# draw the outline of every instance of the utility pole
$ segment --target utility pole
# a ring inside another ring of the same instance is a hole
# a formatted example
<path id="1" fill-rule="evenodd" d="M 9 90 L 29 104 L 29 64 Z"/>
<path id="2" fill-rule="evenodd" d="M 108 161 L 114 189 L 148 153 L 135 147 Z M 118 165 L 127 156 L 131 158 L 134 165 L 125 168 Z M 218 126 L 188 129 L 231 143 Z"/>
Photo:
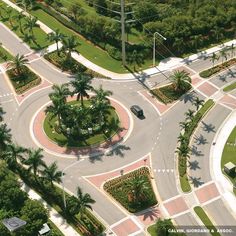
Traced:
<path id="1" fill-rule="evenodd" d="M 121 32 L 122 48 L 122 63 L 124 67 L 126 64 L 126 56 L 125 41 L 125 0 L 120 0 L 121 2 L 120 1 L 121 7 Z"/>

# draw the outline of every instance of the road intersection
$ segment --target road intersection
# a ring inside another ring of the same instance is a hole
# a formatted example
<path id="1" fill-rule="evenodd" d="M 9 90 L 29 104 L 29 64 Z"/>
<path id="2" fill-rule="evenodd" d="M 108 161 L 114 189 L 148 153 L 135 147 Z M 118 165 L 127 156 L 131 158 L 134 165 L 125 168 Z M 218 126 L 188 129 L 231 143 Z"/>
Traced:
<path id="1" fill-rule="evenodd" d="M 221 190 L 212 178 L 210 171 L 211 167 L 209 159 L 211 146 L 217 131 L 223 122 L 235 109 L 236 99 L 236 94 L 225 95 L 222 91 L 223 86 L 233 81 L 235 77 L 234 67 L 228 75 L 224 75 L 230 71 L 214 76 L 207 81 L 197 76 L 200 71 L 211 66 L 210 59 L 200 59 L 187 65 L 178 65 L 176 69 L 184 68 L 192 77 L 194 90 L 184 96 L 177 102 L 171 105 L 165 106 L 148 94 L 140 81 L 109 80 L 93 79 L 93 86 L 97 87 L 102 84 L 104 88 L 113 91 L 113 98 L 127 108 L 134 104 L 138 104 L 144 109 L 145 119 L 140 120 L 130 114 L 133 125 L 132 132 L 125 142 L 120 142 L 113 150 L 97 155 L 76 155 L 72 158 L 45 151 L 45 162 L 50 163 L 57 161 L 59 168 L 65 173 L 64 184 L 68 192 L 74 193 L 78 184 L 96 200 L 94 207 L 95 212 L 102 218 L 109 230 L 118 236 L 133 235 L 146 235 L 145 227 L 161 216 L 173 218 L 178 225 L 201 225 L 193 210 L 195 205 L 202 205 L 216 225 L 235 225 L 236 221 L 235 216 L 230 213 L 230 208 L 225 202 L 221 195 Z M 43 59 L 38 53 L 33 52 L 12 33 L 0 23 L 0 31 L 5 33 L 0 35 L 0 40 L 7 49 L 14 55 L 18 53 L 28 55 L 30 62 L 28 67 L 41 77 L 43 82 L 37 87 L 27 92 L 23 95 L 16 95 L 5 74 L 5 65 L 1 65 L 0 82 L 0 101 L 6 113 L 5 119 L 12 131 L 14 141 L 23 146 L 36 148 L 37 144 L 32 138 L 31 122 L 33 118 L 40 108 L 49 102 L 48 95 L 51 91 L 51 85 L 66 83 L 71 80 L 71 76 L 63 73 Z M 124 170 L 124 173 L 145 165 L 151 168 L 154 183 L 159 202 L 159 206 L 150 209 L 137 215 L 131 215 L 119 205 L 107 196 L 101 187 L 104 181 L 120 174 L 120 170 Z M 213 98 L 217 103 L 203 120 L 197 129 L 192 140 L 192 154 L 189 172 L 192 188 L 192 192 L 185 194 L 180 190 L 176 169 L 176 162 L 175 151 L 177 143 L 177 137 L 180 132 L 179 122 L 184 120 L 184 113 L 193 106 L 191 101 L 197 96 L 204 99 Z M 168 83 L 166 77 L 171 71 L 165 71 L 164 75 L 160 73 L 144 80 L 146 86 L 160 85 Z"/>

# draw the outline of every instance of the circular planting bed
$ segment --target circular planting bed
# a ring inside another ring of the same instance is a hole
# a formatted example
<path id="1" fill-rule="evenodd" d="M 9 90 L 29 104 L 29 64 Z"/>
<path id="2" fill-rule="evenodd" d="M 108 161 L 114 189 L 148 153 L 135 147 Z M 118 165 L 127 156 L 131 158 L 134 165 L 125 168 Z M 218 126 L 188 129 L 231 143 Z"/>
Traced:
<path id="1" fill-rule="evenodd" d="M 110 141 L 115 134 L 117 134 L 120 129 L 120 121 L 115 109 L 111 107 L 107 116 L 107 120 L 105 128 L 97 124 L 92 126 L 88 129 L 82 129 L 79 131 L 79 135 L 75 136 L 70 134 L 70 128 L 65 134 L 59 127 L 58 117 L 53 117 L 51 113 L 47 113 L 43 123 L 43 128 L 45 133 L 49 139 L 60 146 L 65 147 L 84 147 L 95 146 L 105 142 Z M 71 101 L 67 103 L 71 106 L 81 107 L 80 102 L 76 101 Z M 91 106 L 91 102 L 87 99 L 84 103 L 84 107 L 88 109 L 88 111 Z M 84 122 L 86 122 L 87 117 L 89 120 L 94 118 L 92 113 L 87 115 L 86 116 Z"/>

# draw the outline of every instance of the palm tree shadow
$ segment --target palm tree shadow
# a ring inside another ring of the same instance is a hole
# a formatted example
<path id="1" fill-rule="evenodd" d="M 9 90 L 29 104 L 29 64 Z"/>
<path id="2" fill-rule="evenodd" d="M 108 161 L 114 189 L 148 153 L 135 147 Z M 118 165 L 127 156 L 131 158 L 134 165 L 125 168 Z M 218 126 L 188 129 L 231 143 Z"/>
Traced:
<path id="1" fill-rule="evenodd" d="M 218 79 L 223 82 L 227 82 L 227 76 L 225 75 L 218 75 L 217 78 Z"/>
<path id="2" fill-rule="evenodd" d="M 206 133 L 215 132 L 213 133 L 217 132 L 215 130 L 215 126 L 211 124 L 208 124 L 203 121 L 201 122 L 203 125 L 203 127 L 202 127 L 204 131 L 208 132 Z"/>
<path id="3" fill-rule="evenodd" d="M 202 152 L 197 150 L 197 148 L 194 144 L 191 148 L 191 154 L 197 156 L 203 156 Z"/>
<path id="4" fill-rule="evenodd" d="M 199 165 L 199 162 L 195 160 L 196 161 L 188 161 L 188 166 L 190 169 L 191 170 L 201 169 Z"/>
<path id="5" fill-rule="evenodd" d="M 193 186 L 197 188 L 198 187 L 204 184 L 204 181 L 201 181 L 201 177 L 198 178 L 196 177 L 189 176 L 190 180 L 190 181 L 193 185 Z"/>
<path id="6" fill-rule="evenodd" d="M 104 154 L 102 152 L 98 152 L 95 154 L 90 154 L 89 156 L 89 160 L 91 163 L 95 163 L 97 161 L 102 161 L 102 158 Z"/>
<path id="7" fill-rule="evenodd" d="M 185 94 L 180 98 L 180 101 L 183 101 L 185 103 L 189 102 L 193 103 L 195 98 L 195 93 L 193 90 L 193 92 Z"/>
<path id="8" fill-rule="evenodd" d="M 159 218 L 161 217 L 161 213 L 160 209 L 159 209 L 156 207 L 150 207 L 147 212 L 146 210 L 144 213 L 144 211 L 137 213 L 134 214 L 137 216 L 142 217 L 142 219 L 140 220 L 144 221 L 148 219 L 153 222 Z"/>
<path id="9" fill-rule="evenodd" d="M 195 141 L 194 142 L 198 145 L 204 144 L 202 145 L 204 145 L 208 143 L 207 139 L 205 138 L 204 137 L 201 133 L 199 136 L 195 136 L 194 139 Z"/>
<path id="10" fill-rule="evenodd" d="M 130 147 L 129 147 L 125 145 L 120 145 L 122 144 L 118 145 L 107 154 L 107 156 L 117 156 L 124 157 L 124 151 L 130 150 Z"/>

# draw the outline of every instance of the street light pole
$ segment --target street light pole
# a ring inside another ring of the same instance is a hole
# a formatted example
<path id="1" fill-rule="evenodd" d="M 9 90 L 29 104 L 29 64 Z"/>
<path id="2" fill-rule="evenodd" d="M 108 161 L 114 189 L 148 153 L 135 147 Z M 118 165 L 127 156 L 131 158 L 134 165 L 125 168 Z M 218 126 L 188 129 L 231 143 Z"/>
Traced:
<path id="1" fill-rule="evenodd" d="M 156 35 L 160 36 L 162 39 L 166 40 L 166 38 L 164 36 L 157 32 L 155 32 L 153 36 L 153 67 L 155 67 L 155 61 L 156 61 L 155 57 L 156 53 L 155 54 L 156 48 L 155 49 L 156 45 L 155 47 L 156 41 Z"/>
<path id="2" fill-rule="evenodd" d="M 62 180 L 63 194 L 63 199 L 64 207 L 66 210 L 66 199 L 65 194 L 64 181 L 64 172 L 63 170 L 61 176 Z"/>

